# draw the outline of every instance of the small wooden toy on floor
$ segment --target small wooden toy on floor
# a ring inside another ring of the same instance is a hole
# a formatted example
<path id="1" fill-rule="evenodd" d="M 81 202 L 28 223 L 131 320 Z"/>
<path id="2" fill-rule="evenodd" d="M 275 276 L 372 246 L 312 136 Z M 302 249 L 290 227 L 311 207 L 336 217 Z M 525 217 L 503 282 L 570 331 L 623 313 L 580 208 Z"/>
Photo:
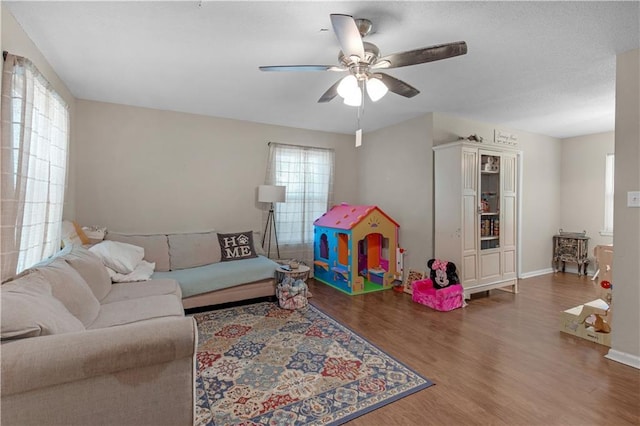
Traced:
<path id="1" fill-rule="evenodd" d="M 562 314 L 560 327 L 561 331 L 607 346 L 611 346 L 612 300 L 612 279 L 613 245 L 599 245 L 594 248 L 594 254 L 597 261 L 598 269 L 594 277 L 600 293 L 600 298 L 566 310 Z"/>

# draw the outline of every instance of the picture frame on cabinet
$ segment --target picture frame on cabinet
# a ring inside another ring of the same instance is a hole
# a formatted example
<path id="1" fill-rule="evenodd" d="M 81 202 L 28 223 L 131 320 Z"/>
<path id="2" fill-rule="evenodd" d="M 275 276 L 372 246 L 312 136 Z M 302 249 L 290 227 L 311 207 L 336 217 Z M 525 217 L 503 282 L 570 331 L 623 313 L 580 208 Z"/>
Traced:
<path id="1" fill-rule="evenodd" d="M 415 281 L 420 280 L 424 278 L 424 272 L 415 270 L 413 269 L 409 269 L 408 272 L 407 276 L 404 283 L 404 292 L 410 294 L 414 293 L 413 292 L 412 286 Z"/>

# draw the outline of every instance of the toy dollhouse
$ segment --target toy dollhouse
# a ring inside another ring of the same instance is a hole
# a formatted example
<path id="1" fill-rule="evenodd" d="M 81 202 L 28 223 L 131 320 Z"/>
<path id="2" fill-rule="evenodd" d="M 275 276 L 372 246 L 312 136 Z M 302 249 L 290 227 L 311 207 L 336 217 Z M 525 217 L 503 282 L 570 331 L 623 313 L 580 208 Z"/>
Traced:
<path id="1" fill-rule="evenodd" d="M 394 280 L 401 280 L 402 270 L 402 261 L 398 241 L 398 233 L 399 225 L 391 218 L 376 206 L 342 204 L 334 207 L 314 222 L 314 278 L 351 295 L 359 294 L 391 288 Z"/>

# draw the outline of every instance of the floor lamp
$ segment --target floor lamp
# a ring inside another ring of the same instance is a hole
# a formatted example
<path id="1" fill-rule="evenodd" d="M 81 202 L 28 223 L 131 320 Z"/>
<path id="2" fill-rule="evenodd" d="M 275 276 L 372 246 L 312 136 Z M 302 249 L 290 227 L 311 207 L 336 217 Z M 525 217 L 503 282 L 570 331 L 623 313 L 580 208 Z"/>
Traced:
<path id="1" fill-rule="evenodd" d="M 274 214 L 274 202 L 285 202 L 286 186 L 264 185 L 260 185 L 258 188 L 258 201 L 264 203 L 269 203 L 270 207 L 266 224 L 262 240 L 262 247 L 264 248 L 266 238 L 268 233 L 268 238 L 267 257 L 270 257 L 271 240 L 272 232 L 275 237 L 275 241 L 278 259 L 280 258 L 279 248 L 277 236 L 277 232 Z"/>

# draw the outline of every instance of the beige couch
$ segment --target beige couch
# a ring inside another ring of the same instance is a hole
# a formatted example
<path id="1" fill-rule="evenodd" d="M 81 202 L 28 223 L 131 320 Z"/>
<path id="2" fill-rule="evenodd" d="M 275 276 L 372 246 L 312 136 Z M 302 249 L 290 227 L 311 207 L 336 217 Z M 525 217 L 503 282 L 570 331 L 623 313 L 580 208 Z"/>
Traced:
<path id="1" fill-rule="evenodd" d="M 259 238 L 258 233 L 248 231 L 246 234 L 252 237 L 252 246 L 258 256 L 254 258 L 221 262 L 221 248 L 219 244 L 218 235 L 216 231 L 172 234 L 128 235 L 109 231 L 104 239 L 130 244 L 144 248 L 144 260 L 155 263 L 154 279 L 175 279 L 181 287 L 183 308 L 187 309 L 256 298 L 275 296 L 275 271 L 279 264 L 266 257 L 258 242 Z"/>
<path id="2" fill-rule="evenodd" d="M 115 425 L 190 425 L 194 422 L 195 360 L 197 341 L 197 329 L 193 318 L 184 316 L 180 288 L 174 280 L 154 280 L 146 282 L 113 284 L 100 260 L 86 249 L 74 247 L 65 250 L 52 259 L 31 269 L 16 279 L 0 286 L 2 343 L 1 348 L 1 399 L 0 424 L 5 425 L 85 425 L 92 424 Z"/>

